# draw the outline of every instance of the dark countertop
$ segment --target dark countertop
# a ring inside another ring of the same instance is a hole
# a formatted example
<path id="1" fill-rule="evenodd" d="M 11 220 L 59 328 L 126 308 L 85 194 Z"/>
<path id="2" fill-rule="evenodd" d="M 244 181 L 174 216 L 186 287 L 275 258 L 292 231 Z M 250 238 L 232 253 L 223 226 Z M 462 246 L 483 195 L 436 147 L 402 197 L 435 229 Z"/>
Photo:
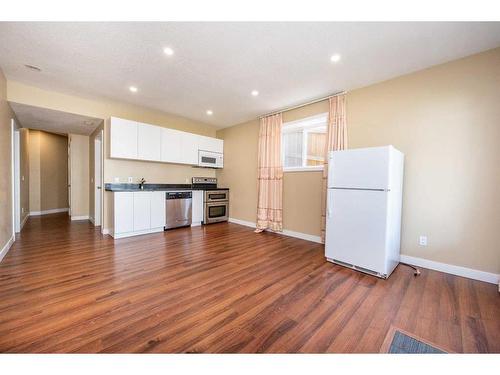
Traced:
<path id="1" fill-rule="evenodd" d="M 167 191 L 190 190 L 229 190 L 228 188 L 218 187 L 216 188 L 212 187 L 194 186 L 190 184 L 144 184 L 144 189 L 139 189 L 140 184 L 122 183 L 105 183 L 105 191 L 120 192 L 147 191 Z"/>

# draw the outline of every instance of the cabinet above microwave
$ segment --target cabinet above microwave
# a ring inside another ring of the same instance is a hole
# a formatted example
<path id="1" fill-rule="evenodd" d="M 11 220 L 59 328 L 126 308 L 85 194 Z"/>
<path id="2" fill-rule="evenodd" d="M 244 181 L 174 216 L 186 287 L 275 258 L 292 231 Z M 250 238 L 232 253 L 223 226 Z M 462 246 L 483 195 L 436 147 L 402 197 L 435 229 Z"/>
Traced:
<path id="1" fill-rule="evenodd" d="M 115 158 L 184 164 L 198 166 L 217 168 L 223 168 L 223 140 L 219 139 L 143 123 L 113 117 L 109 119 L 110 139 L 110 157 Z M 201 151 L 220 155 L 221 157 L 217 165 L 200 165 L 199 151 Z"/>

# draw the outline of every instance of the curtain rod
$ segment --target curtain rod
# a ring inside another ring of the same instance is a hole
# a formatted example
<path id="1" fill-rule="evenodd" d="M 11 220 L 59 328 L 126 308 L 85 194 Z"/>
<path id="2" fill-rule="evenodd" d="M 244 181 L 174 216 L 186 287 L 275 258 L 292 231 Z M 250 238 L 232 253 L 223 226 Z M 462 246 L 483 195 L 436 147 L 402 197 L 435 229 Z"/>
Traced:
<path id="1" fill-rule="evenodd" d="M 346 93 L 346 91 L 341 91 L 324 97 L 318 98 L 316 99 L 305 103 L 290 107 L 287 107 L 278 111 L 276 111 L 257 117 L 260 119 L 269 116 L 288 111 L 300 108 L 309 105 L 319 102 L 323 101 L 332 97 L 338 96 Z"/>

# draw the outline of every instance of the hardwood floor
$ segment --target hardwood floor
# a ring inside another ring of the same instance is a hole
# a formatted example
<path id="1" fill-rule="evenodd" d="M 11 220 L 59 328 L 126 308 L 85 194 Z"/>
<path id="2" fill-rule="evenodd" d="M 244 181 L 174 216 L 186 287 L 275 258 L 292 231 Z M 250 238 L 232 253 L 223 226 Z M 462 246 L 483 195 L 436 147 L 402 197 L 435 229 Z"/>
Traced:
<path id="1" fill-rule="evenodd" d="M 322 245 L 271 233 L 255 234 L 250 228 L 226 223 L 117 240 L 101 235 L 87 222 L 70 222 L 65 213 L 30 218 L 18 239 L 0 265 L 0 352 L 337 352 L 378 352 L 390 328 L 395 326 L 452 352 L 500 352 L 500 299 L 497 286 L 423 269 L 420 277 L 415 278 L 411 269 L 399 265 L 389 280 L 382 280 L 327 263 L 324 258 Z"/>

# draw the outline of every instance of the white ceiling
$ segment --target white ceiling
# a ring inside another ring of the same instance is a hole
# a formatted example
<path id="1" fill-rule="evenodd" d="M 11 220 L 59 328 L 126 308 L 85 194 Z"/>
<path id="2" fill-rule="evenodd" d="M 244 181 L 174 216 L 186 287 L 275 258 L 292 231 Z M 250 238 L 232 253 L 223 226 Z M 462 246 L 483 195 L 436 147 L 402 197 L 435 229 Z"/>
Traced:
<path id="1" fill-rule="evenodd" d="M 90 135 L 103 120 L 69 113 L 16 103 L 10 102 L 10 105 L 22 127 L 33 129 L 46 131 L 61 134 L 71 134 Z"/>
<path id="2" fill-rule="evenodd" d="M 410 72 L 500 46 L 500 23 L 447 22 L 431 23 L 341 23 L 337 22 L 297 23 L 226 23 L 7 23 L 0 24 L 0 65 L 8 79 L 70 94 L 99 96 L 132 103 L 180 115 L 222 127 L 244 122 L 265 113 L 336 92 L 364 86 Z M 331 64 L 330 57 L 334 52 L 343 55 L 339 63 Z M 24 64 L 38 65 L 43 71 L 36 72 L 25 69 Z M 166 45 L 174 49 L 174 55 L 168 58 L 162 51 Z M 134 94 L 127 89 L 132 84 L 140 90 Z M 255 88 L 261 93 L 257 98 L 249 94 Z M 213 116 L 206 116 L 206 109 L 213 109 Z"/>

